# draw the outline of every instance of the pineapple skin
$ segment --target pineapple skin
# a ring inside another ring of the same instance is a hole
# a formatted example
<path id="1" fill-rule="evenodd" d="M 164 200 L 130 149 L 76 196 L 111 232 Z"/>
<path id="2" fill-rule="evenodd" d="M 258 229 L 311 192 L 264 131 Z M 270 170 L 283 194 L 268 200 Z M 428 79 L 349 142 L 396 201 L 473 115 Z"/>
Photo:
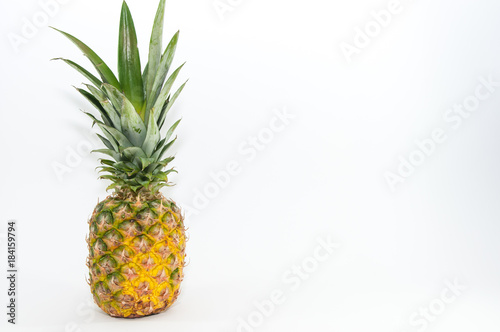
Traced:
<path id="1" fill-rule="evenodd" d="M 133 195 L 118 193 L 108 197 L 96 206 L 89 221 L 89 236 L 87 240 L 89 251 L 87 262 L 89 269 L 89 282 L 95 303 L 105 312 L 114 317 L 136 318 L 159 313 L 164 311 L 173 304 L 179 295 L 185 261 L 185 252 L 186 238 L 182 215 L 177 205 L 160 194 Z"/>

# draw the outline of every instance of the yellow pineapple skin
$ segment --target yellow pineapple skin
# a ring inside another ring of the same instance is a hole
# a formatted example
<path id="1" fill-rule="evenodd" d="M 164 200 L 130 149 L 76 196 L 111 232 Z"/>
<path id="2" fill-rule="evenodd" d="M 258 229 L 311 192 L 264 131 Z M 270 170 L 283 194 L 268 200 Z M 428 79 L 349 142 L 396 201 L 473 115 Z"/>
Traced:
<path id="1" fill-rule="evenodd" d="M 159 313 L 164 311 L 173 304 L 179 295 L 185 261 L 185 253 L 186 237 L 182 214 L 175 203 L 159 194 L 142 194 L 118 193 L 108 197 L 96 206 L 89 221 L 89 236 L 87 240 L 89 251 L 87 262 L 89 269 L 89 282 L 95 303 L 105 312 L 114 317 L 136 318 Z"/>

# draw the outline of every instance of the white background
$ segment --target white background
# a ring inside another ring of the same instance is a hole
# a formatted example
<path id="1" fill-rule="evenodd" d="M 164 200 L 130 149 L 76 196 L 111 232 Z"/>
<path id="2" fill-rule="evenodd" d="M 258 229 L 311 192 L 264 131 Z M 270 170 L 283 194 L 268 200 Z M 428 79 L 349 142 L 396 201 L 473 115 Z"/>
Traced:
<path id="1" fill-rule="evenodd" d="M 167 1 L 165 44 L 178 28 L 181 32 L 175 64 L 187 61 L 179 80 L 191 79 L 169 116 L 170 124 L 182 116 L 175 148 L 176 186 L 163 192 L 191 212 L 186 221 L 190 237 L 187 250 L 189 261 L 179 301 L 164 314 L 135 320 L 111 319 L 93 304 L 85 278 L 87 220 L 98 200 L 106 198 L 105 183 L 96 179 L 97 156 L 81 150 L 68 171 L 58 178 L 53 165 L 66 164 L 71 152 L 93 144 L 89 134 L 90 121 L 78 109 L 93 110 L 70 85 L 78 86 L 85 79 L 63 63 L 48 60 L 61 55 L 90 67 L 78 49 L 47 25 L 66 30 L 90 45 L 114 69 L 121 1 L 71 0 L 46 13 L 37 0 L 1 1 L 1 118 L 1 270 L 6 271 L 6 220 L 18 220 L 19 269 L 18 326 L 7 324 L 2 304 L 0 329 L 23 331 L 248 331 L 459 331 L 498 331 L 500 327 L 499 203 L 500 195 L 500 86 L 456 127 L 444 118 L 450 108 L 473 97 L 482 77 L 500 82 L 500 2 L 492 0 L 401 1 L 401 11 L 349 61 L 341 50 L 342 43 L 352 44 L 359 30 L 375 21 L 370 12 L 387 9 L 389 1 L 264 0 L 220 1 L 232 7 L 220 16 L 212 1 Z M 388 172 L 398 173 L 399 157 L 422 156 L 415 141 L 427 140 L 437 127 L 448 137 L 393 191 L 384 177 Z M 295 117 L 251 160 L 237 149 L 251 136 L 264 135 L 277 110 L 285 109 Z M 141 55 L 145 58 L 157 1 L 129 0 L 140 42 Z M 212 183 L 211 172 L 221 172 L 231 160 L 237 162 L 241 170 L 200 209 L 197 194 Z M 264 318 L 254 303 L 268 300 L 275 290 L 283 290 L 285 300 Z M 329 238 L 341 245 L 327 259 L 314 265 L 318 240 Z M 283 276 L 304 261 L 309 272 L 296 288 Z M 432 320 L 417 325 L 412 318 L 429 306 Z M 450 300 L 447 281 L 467 287 Z M 0 303 L 6 302 L 7 280 L 1 278 Z M 39 27 L 27 35 L 22 26 L 34 21 Z M 18 46 L 10 42 L 14 35 L 26 39 Z M 250 317 L 251 329 L 239 326 Z"/>

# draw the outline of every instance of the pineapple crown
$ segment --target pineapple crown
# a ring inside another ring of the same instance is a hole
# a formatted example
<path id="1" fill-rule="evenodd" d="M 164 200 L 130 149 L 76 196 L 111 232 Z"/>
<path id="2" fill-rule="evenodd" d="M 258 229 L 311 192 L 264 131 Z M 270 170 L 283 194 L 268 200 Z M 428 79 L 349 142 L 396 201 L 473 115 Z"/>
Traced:
<path id="1" fill-rule="evenodd" d="M 73 61 L 62 58 L 53 59 L 63 61 L 79 72 L 89 80 L 91 84 L 84 84 L 88 90 L 76 88 L 99 112 L 100 120 L 92 114 L 85 112 L 100 129 L 103 135 L 96 134 L 107 148 L 92 151 L 107 155 L 112 159 L 101 159 L 100 172 L 106 172 L 99 178 L 113 181 L 108 190 L 113 188 L 117 192 L 123 190 L 135 192 L 146 190 L 155 193 L 163 186 L 170 185 L 167 175 L 175 169 L 163 170 L 175 157 L 163 157 L 177 138 L 170 139 L 180 120 L 176 121 L 168 130 L 164 137 L 160 134 L 167 114 L 187 82 L 181 85 L 172 96 L 170 92 L 175 80 L 184 64 L 177 68 L 167 79 L 167 75 L 171 66 L 180 32 L 175 33 L 162 55 L 162 44 L 165 0 L 160 0 L 154 23 L 150 41 L 148 62 L 142 73 L 134 23 L 129 8 L 124 0 L 122 7 L 120 22 L 118 50 L 118 78 L 95 52 L 80 40 L 65 32 L 54 28 L 65 36 L 77 46 L 92 63 L 99 75 L 100 79 Z"/>

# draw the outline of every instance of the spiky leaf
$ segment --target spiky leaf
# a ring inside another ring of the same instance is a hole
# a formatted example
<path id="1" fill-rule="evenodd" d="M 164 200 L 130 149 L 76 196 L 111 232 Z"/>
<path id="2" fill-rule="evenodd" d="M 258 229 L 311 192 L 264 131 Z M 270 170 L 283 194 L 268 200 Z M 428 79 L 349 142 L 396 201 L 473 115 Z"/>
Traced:
<path id="1" fill-rule="evenodd" d="M 93 96 L 97 99 L 104 110 L 111 121 L 113 127 L 120 131 L 121 131 L 121 126 L 120 113 L 114 108 L 105 94 L 101 91 L 90 85 L 86 85 L 91 92 Z"/>
<path id="2" fill-rule="evenodd" d="M 135 146 L 141 146 L 145 140 L 146 134 L 146 128 L 143 121 L 140 116 L 136 113 L 134 108 L 130 102 L 126 99 L 123 100 L 121 114 L 121 124 L 123 132 Z"/>
<path id="3" fill-rule="evenodd" d="M 108 139 L 107 139 L 101 135 L 97 133 L 98 134 L 96 134 L 99 138 L 104 144 L 108 149 L 117 151 Z"/>
<path id="4" fill-rule="evenodd" d="M 154 149 L 158 143 L 160 139 L 160 134 L 159 129 L 155 120 L 153 115 L 149 117 L 147 132 L 146 137 L 145 139 L 142 147 L 148 157 L 152 155 Z"/>
<path id="5" fill-rule="evenodd" d="M 152 157 L 153 158 L 157 160 L 161 159 L 166 152 L 172 145 L 175 142 L 176 138 L 175 138 L 167 144 L 161 149 L 154 153 Z"/>
<path id="6" fill-rule="evenodd" d="M 171 137 L 173 134 L 173 133 L 179 124 L 181 120 L 180 118 L 178 121 L 177 121 L 170 127 L 165 136 L 165 140 L 168 141 Z"/>
<path id="7" fill-rule="evenodd" d="M 132 161 L 136 158 L 143 158 L 147 157 L 143 150 L 141 148 L 137 147 L 130 147 L 123 150 L 123 154 L 130 160 Z"/>
<path id="8" fill-rule="evenodd" d="M 173 84 L 184 64 L 183 64 L 177 68 L 171 75 L 165 83 L 153 107 L 153 110 L 157 110 L 154 113 L 155 117 L 155 121 L 157 121 L 159 116 L 159 114 L 158 110 L 161 110 L 164 104 L 167 99 Z"/>
<path id="9" fill-rule="evenodd" d="M 90 93 L 82 89 L 77 88 L 77 91 L 85 97 L 101 114 L 103 121 L 106 125 L 111 126 L 112 124 L 111 120 L 108 115 L 106 111 L 95 97 Z"/>
<path id="10" fill-rule="evenodd" d="M 177 33 L 173 36 L 161 58 L 161 61 L 159 65 L 155 74 L 154 80 L 152 84 L 152 88 L 148 91 L 148 95 L 147 109 L 150 109 L 155 103 L 161 90 L 163 84 L 166 78 L 174 57 L 177 45 L 179 34 L 178 30 Z"/>
<path id="11" fill-rule="evenodd" d="M 114 128 L 102 124 L 98 124 L 100 128 L 107 138 L 111 141 L 111 139 L 115 140 L 118 144 L 118 146 L 122 148 L 131 147 L 132 145 L 131 143 L 126 136 L 125 136 L 119 131 Z"/>
<path id="12" fill-rule="evenodd" d="M 84 68 L 79 65 L 76 63 L 70 60 L 62 58 L 55 58 L 51 60 L 61 60 L 63 61 L 79 72 L 85 77 L 93 84 L 97 87 L 101 87 L 102 83 L 102 81 L 100 80 L 95 76 Z"/>
<path id="13" fill-rule="evenodd" d="M 146 80 L 145 84 L 146 96 L 150 96 L 151 89 L 153 85 L 158 68 L 161 58 L 162 47 L 163 29 L 164 20 L 165 4 L 165 0 L 161 0 L 159 4 L 155 18 L 151 35 L 150 42 L 148 60 L 148 68 L 151 68 L 151 71 L 148 71 Z"/>
<path id="14" fill-rule="evenodd" d="M 143 121 L 129 100 L 119 91 L 110 85 L 104 84 L 104 87 L 114 107 L 119 110 L 120 114 L 122 133 L 136 146 L 141 146 L 146 136 L 146 128 Z"/>
<path id="15" fill-rule="evenodd" d="M 168 114 L 168 112 L 175 102 L 187 83 L 187 80 L 185 83 L 181 85 L 171 98 L 167 101 L 165 105 L 162 109 L 162 111 L 158 119 L 158 125 L 160 129 L 162 128 L 167 114 Z"/>
<path id="16" fill-rule="evenodd" d="M 120 155 L 118 153 L 111 149 L 95 149 L 97 150 L 93 150 L 92 152 L 105 154 L 109 156 L 110 156 L 116 160 L 120 160 Z"/>
<path id="17" fill-rule="evenodd" d="M 103 82 L 108 83 L 119 89 L 121 88 L 119 83 L 116 77 L 110 69 L 104 62 L 92 49 L 75 37 L 63 31 L 53 28 L 55 30 L 61 33 L 65 36 L 77 46 L 87 57 L 92 63 L 96 69 L 99 73 Z"/>
<path id="18" fill-rule="evenodd" d="M 120 22 L 118 56 L 118 73 L 121 86 L 125 95 L 131 102 L 137 112 L 141 112 L 143 107 L 144 97 L 143 85 L 139 53 L 137 45 L 137 40 L 135 28 L 131 14 L 126 2 L 123 2 Z"/>

